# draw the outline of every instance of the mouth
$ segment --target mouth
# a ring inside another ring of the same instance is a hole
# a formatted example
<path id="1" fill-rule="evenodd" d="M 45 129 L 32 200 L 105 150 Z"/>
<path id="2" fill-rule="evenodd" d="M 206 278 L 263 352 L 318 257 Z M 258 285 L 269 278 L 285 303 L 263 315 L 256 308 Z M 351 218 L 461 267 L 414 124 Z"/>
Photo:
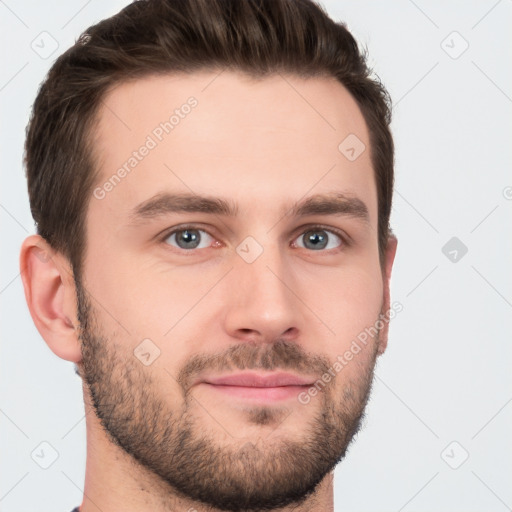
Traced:
<path id="1" fill-rule="evenodd" d="M 285 373 L 263 373 L 243 372 L 243 373 L 227 375 L 216 377 L 208 377 L 199 381 L 198 384 L 207 389 L 214 392 L 245 400 L 266 402 L 280 401 L 298 397 L 297 395 L 313 385 L 315 379 L 311 377 L 306 377 Z"/>

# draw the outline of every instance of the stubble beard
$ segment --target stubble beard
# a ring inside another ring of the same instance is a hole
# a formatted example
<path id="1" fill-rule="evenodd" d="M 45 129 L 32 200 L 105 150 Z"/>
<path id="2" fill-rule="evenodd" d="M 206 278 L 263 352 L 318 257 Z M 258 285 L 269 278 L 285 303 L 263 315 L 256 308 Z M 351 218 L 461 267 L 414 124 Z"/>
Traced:
<path id="1" fill-rule="evenodd" d="M 80 368 L 95 412 L 108 438 L 130 456 L 145 471 L 150 471 L 169 486 L 169 495 L 199 502 L 219 510 L 234 512 L 259 512 L 292 505 L 299 506 L 310 498 L 319 484 L 345 456 L 348 446 L 361 427 L 365 408 L 371 392 L 377 352 L 375 347 L 358 378 L 345 384 L 342 391 L 334 386 L 335 379 L 318 394 L 317 399 L 306 405 L 292 404 L 290 418 L 303 418 L 312 413 L 296 408 L 313 407 L 317 410 L 304 426 L 300 439 L 290 439 L 276 434 L 280 421 L 288 421 L 287 409 L 270 406 L 251 406 L 246 409 L 245 421 L 252 425 L 275 426 L 272 437 L 262 442 L 252 439 L 236 438 L 220 441 L 219 430 L 214 423 L 205 426 L 206 414 L 189 388 L 190 378 L 200 368 L 217 369 L 222 368 L 309 371 L 314 367 L 320 377 L 330 364 L 326 358 L 305 356 L 296 344 L 283 340 L 257 347 L 247 344 L 234 346 L 226 353 L 214 358 L 197 357 L 185 365 L 176 377 L 182 389 L 182 400 L 173 405 L 160 394 L 160 386 L 151 373 L 129 350 L 119 350 L 119 345 L 103 336 L 85 291 L 80 283 L 76 283 L 82 357 Z M 176 385 L 169 374 L 169 389 Z"/>

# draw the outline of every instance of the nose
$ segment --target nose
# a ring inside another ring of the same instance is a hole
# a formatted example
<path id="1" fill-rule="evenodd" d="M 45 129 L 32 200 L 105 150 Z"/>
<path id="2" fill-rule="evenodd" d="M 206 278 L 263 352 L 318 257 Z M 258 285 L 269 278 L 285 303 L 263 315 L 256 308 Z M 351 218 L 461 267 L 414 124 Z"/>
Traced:
<path id="1" fill-rule="evenodd" d="M 303 329 L 302 323 L 306 316 L 301 302 L 294 293 L 295 284 L 293 280 L 291 270 L 277 248 L 265 248 L 262 254 L 250 264 L 236 254 L 234 258 L 234 267 L 230 274 L 225 290 L 224 327 L 229 336 L 241 341 L 249 341 L 261 343 L 274 343 L 278 338 L 290 341 L 296 340 Z"/>

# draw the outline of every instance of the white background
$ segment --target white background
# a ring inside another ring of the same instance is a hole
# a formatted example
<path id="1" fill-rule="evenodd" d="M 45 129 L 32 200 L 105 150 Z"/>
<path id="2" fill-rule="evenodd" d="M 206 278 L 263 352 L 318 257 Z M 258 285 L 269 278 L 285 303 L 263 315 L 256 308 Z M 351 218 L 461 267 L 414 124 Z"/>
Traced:
<path id="1" fill-rule="evenodd" d="M 372 65 L 394 99 L 393 129 L 396 146 L 396 186 L 391 225 L 400 240 L 392 280 L 392 299 L 403 303 L 404 310 L 392 321 L 387 352 L 380 358 L 364 427 L 351 446 L 346 458 L 335 471 L 335 511 L 504 511 L 512 507 L 512 337 L 512 138 L 512 47 L 511 42 L 512 0 L 456 1 L 397 0 L 386 1 L 329 1 L 323 3 L 334 18 L 345 21 L 360 43 L 368 46 Z M 127 5 L 127 1 L 28 1 L 0 0 L 0 23 L 2 54 L 0 86 L 1 123 L 0 256 L 1 343 L 0 348 L 0 512 L 68 512 L 81 502 L 85 470 L 85 423 L 80 381 L 71 364 L 51 353 L 34 326 L 25 302 L 18 266 L 19 249 L 23 238 L 36 231 L 30 214 L 22 161 L 24 132 L 38 85 L 57 56 L 70 46 L 84 29 Z M 50 443 L 60 455 L 47 470 L 37 466 L 30 454 L 44 441 Z M 46 30 L 60 45 L 46 60 L 40 57 L 30 46 Z M 441 250 L 450 238 L 457 237 L 469 251 L 453 263 Z"/>

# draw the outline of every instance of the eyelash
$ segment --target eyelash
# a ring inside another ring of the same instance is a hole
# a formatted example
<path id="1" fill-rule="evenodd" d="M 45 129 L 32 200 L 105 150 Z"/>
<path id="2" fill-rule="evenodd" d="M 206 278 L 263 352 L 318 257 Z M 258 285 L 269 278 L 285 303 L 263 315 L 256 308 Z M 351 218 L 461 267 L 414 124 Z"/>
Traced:
<path id="1" fill-rule="evenodd" d="M 315 251 L 311 250 L 310 252 L 321 252 L 329 254 L 333 251 L 335 252 L 339 252 L 350 245 L 348 238 L 344 233 L 337 229 L 320 225 L 314 225 L 310 226 L 306 226 L 294 239 L 294 240 L 299 236 L 304 234 L 309 231 L 316 231 L 314 230 L 325 231 L 335 235 L 341 239 L 341 246 L 333 249 Z M 172 235 L 179 232 L 189 230 L 196 230 L 205 232 L 211 237 L 215 239 L 215 237 L 207 230 L 202 227 L 191 224 L 176 227 L 166 233 L 159 239 L 164 245 L 169 246 L 169 244 L 165 241 Z M 198 250 L 203 250 L 201 249 L 192 249 L 188 250 L 175 247 L 170 250 L 178 251 L 182 253 L 192 253 Z"/>

